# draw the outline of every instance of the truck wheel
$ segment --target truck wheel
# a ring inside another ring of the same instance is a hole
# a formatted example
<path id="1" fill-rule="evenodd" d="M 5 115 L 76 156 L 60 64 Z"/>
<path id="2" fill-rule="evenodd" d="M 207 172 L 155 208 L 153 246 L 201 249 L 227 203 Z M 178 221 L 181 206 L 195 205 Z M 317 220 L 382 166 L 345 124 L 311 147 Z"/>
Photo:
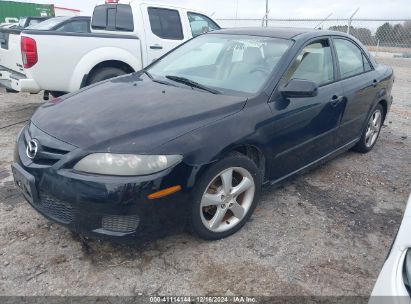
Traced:
<path id="1" fill-rule="evenodd" d="M 127 73 L 125 71 L 119 68 L 111 67 L 107 67 L 99 69 L 93 73 L 88 83 L 88 84 L 92 84 L 105 80 L 122 75 Z"/>
<path id="2" fill-rule="evenodd" d="M 57 98 L 62 96 L 66 94 L 66 92 L 58 91 L 52 91 L 49 93 L 53 96 L 51 97 Z"/>

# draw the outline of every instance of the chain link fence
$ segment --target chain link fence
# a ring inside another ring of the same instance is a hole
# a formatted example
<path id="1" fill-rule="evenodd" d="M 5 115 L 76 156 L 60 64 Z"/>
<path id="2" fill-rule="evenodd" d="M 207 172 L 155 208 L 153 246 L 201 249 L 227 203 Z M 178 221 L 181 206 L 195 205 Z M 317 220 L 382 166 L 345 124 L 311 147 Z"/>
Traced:
<path id="1" fill-rule="evenodd" d="M 411 19 L 316 19 L 268 19 L 268 26 L 277 27 L 287 27 L 314 28 L 326 30 L 334 30 L 348 33 L 354 36 L 362 42 L 376 56 L 402 57 L 411 58 Z M 223 27 L 234 27 L 265 26 L 265 19 L 217 19 L 217 22 Z"/>

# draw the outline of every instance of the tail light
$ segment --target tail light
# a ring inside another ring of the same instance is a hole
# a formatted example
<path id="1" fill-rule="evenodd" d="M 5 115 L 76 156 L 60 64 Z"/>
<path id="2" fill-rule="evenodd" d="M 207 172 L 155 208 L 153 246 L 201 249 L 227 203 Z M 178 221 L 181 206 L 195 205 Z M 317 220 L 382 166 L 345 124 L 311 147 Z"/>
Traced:
<path id="1" fill-rule="evenodd" d="M 38 60 L 37 49 L 36 42 L 34 39 L 27 37 L 22 36 L 21 41 L 21 47 L 22 59 L 24 68 L 30 68 L 36 64 Z"/>

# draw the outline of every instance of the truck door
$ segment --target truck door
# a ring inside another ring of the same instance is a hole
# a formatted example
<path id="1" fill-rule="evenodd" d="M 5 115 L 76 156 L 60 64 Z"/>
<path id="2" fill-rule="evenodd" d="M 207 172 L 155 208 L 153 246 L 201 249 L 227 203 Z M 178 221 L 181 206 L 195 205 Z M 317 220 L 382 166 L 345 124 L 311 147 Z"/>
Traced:
<path id="1" fill-rule="evenodd" d="M 142 4 L 142 11 L 146 40 L 147 64 L 149 64 L 180 44 L 184 41 L 190 38 L 183 30 L 182 19 L 183 17 L 178 9 L 172 9 L 155 5 Z"/>

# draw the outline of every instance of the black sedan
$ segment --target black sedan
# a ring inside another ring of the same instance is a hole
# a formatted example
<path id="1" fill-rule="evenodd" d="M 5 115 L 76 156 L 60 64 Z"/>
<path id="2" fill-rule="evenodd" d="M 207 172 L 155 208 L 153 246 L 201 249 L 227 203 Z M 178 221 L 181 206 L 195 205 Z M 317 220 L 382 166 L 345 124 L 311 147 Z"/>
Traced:
<path id="1" fill-rule="evenodd" d="M 12 168 L 15 180 L 29 203 L 44 216 L 75 230 L 92 235 L 114 237 L 121 239 L 158 237 L 186 228 L 203 239 L 218 239 L 228 236 L 239 230 L 251 216 L 257 204 L 262 184 L 279 182 L 294 174 L 352 148 L 362 153 L 370 151 L 376 143 L 382 125 L 392 102 L 391 91 L 394 79 L 392 69 L 377 63 L 358 40 L 346 34 L 328 31 L 264 28 L 243 28 L 219 30 L 194 38 L 158 60 L 142 71 L 102 82 L 42 105 L 19 134 Z"/>

